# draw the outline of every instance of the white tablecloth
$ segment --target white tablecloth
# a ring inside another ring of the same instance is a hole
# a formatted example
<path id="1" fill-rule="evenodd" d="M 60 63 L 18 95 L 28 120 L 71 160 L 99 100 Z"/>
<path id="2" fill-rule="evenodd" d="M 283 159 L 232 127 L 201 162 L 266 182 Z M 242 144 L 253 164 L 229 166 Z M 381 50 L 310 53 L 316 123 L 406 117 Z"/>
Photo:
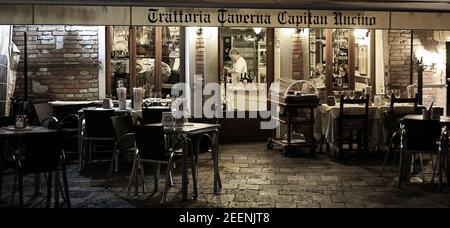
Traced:
<path id="1" fill-rule="evenodd" d="M 316 139 L 320 139 L 321 135 L 325 136 L 326 141 L 331 147 L 333 149 L 337 148 L 337 137 L 338 133 L 337 128 L 337 119 L 340 113 L 340 105 L 330 106 L 323 104 L 316 109 L 315 118 L 316 118 L 315 133 Z M 369 143 L 370 148 L 384 148 L 386 140 L 386 130 L 384 126 L 384 118 L 383 113 L 389 110 L 389 106 L 369 106 Z M 360 105 L 347 104 L 344 106 L 345 112 L 356 114 L 364 112 L 364 106 Z M 410 105 L 404 105 L 402 106 L 396 106 L 395 111 L 399 113 L 410 113 L 415 109 Z"/>

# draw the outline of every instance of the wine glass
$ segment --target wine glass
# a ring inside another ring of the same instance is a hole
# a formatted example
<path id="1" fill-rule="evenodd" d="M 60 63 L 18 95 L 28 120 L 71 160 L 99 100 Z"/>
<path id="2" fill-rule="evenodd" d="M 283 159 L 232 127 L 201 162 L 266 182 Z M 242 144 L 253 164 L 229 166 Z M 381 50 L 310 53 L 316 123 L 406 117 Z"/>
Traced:
<path id="1" fill-rule="evenodd" d="M 394 90 L 394 94 L 395 98 L 398 98 L 396 99 L 400 98 L 401 94 L 399 89 L 395 89 L 397 90 Z"/>
<path id="2" fill-rule="evenodd" d="M 386 95 L 388 99 L 391 99 L 392 91 L 391 90 L 387 90 L 387 91 Z"/>
<path id="3" fill-rule="evenodd" d="M 147 108 L 151 106 L 151 100 L 149 99 L 144 99 L 144 107 Z"/>
<path id="4" fill-rule="evenodd" d="M 337 81 L 338 87 L 342 87 L 343 86 L 343 82 L 342 78 L 337 78 Z"/>
<path id="5" fill-rule="evenodd" d="M 160 102 L 161 106 L 166 106 L 167 104 L 167 100 L 163 98 L 161 100 L 161 104 Z"/>
<path id="6" fill-rule="evenodd" d="M 355 91 L 353 90 L 348 90 L 347 94 L 349 99 L 354 99 L 355 97 Z"/>

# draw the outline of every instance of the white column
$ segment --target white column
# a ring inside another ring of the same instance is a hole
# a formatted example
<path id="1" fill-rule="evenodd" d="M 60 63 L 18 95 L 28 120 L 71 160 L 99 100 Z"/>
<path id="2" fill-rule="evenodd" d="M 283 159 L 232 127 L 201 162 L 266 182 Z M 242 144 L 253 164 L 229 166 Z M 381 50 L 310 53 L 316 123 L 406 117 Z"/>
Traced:
<path id="1" fill-rule="evenodd" d="M 98 55 L 100 67 L 99 66 L 98 77 L 98 86 L 99 100 L 101 100 L 105 98 L 106 92 L 106 69 L 105 71 L 106 63 L 106 31 L 105 26 L 98 26 L 98 41 L 99 39 L 98 48 Z"/>

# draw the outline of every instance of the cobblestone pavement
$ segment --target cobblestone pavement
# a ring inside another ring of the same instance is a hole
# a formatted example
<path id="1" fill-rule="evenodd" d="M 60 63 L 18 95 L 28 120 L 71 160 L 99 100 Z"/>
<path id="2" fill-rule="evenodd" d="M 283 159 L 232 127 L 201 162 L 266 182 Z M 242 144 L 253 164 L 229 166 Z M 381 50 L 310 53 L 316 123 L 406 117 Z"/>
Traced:
<path id="1" fill-rule="evenodd" d="M 426 183 L 414 180 L 410 183 L 406 183 L 403 189 L 397 189 L 396 172 L 387 172 L 380 177 L 381 158 L 332 160 L 323 153 L 313 158 L 306 156 L 302 156 L 286 158 L 277 150 L 267 150 L 264 143 L 253 143 L 249 144 L 221 145 L 220 168 L 223 186 L 222 191 L 218 194 L 213 193 L 213 166 L 209 154 L 201 154 L 199 168 L 199 199 L 181 203 L 181 179 L 180 166 L 178 166 L 174 175 L 174 187 L 169 190 L 167 207 L 218 207 L 231 208 L 235 207 L 282 208 L 296 208 L 303 207 L 322 208 L 417 207 L 450 207 L 450 187 L 444 187 L 443 192 L 437 192 L 437 184 L 430 184 L 431 174 L 431 168 L 426 169 Z M 82 174 L 78 174 L 76 164 L 69 164 L 68 169 L 71 202 L 73 207 L 108 207 L 160 207 L 159 202 L 164 184 L 164 172 L 161 172 L 159 191 L 154 192 L 152 170 L 151 165 L 146 166 L 145 175 L 146 194 L 140 193 L 136 197 L 133 193 L 127 195 L 127 185 L 131 168 L 129 164 L 121 164 L 120 171 L 108 184 L 105 180 L 108 168 L 110 162 L 99 162 L 90 165 L 88 169 Z M 33 196 L 33 176 L 25 177 L 25 207 L 44 207 L 44 195 Z M 12 176 L 6 176 L 0 207 L 11 207 L 10 199 Z M 18 196 L 15 197 L 14 207 L 18 207 Z"/>

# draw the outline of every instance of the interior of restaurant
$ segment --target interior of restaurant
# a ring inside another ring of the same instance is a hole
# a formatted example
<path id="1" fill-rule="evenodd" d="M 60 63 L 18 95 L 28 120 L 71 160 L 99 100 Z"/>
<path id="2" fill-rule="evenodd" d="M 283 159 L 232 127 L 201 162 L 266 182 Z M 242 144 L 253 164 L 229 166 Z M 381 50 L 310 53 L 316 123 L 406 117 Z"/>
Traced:
<path id="1" fill-rule="evenodd" d="M 88 108 L 122 111 L 131 117 L 134 125 L 142 125 L 171 122 L 173 128 L 180 123 L 166 116 L 172 109 L 176 99 L 182 98 L 183 115 L 190 120 L 182 120 L 181 129 L 190 122 L 202 121 L 210 126 L 199 138 L 204 136 L 210 140 L 213 165 L 214 192 L 219 191 L 226 179 L 220 180 L 218 145 L 254 142 L 268 150 L 280 149 L 283 157 L 303 156 L 309 151 L 310 155 L 323 154 L 331 159 L 347 159 L 345 150 L 353 150 L 353 146 L 370 154 L 386 154 L 386 159 L 391 151 L 389 141 L 398 131 L 391 132 L 388 121 L 388 110 L 394 111 L 394 101 L 410 103 L 411 113 L 423 115 L 434 106 L 439 111 L 438 118 L 445 122 L 444 116 L 450 112 L 449 100 L 450 64 L 447 59 L 450 55 L 450 32 L 443 29 L 379 28 L 363 27 L 309 27 L 206 26 L 107 25 L 77 25 L 69 24 L 0 25 L 0 113 L 2 127 L 20 129 L 18 124 L 50 127 L 53 117 L 63 121 L 71 115 L 78 118 L 69 123 L 72 135 L 72 145 L 80 174 L 88 167 L 98 147 L 102 148 L 106 142 L 96 142 L 98 137 L 88 137 Z M 228 118 L 208 118 L 194 115 L 199 103 L 209 105 Z M 351 131 L 343 133 L 346 101 L 350 104 L 349 113 L 356 111 L 363 121 L 349 127 Z M 211 83 L 219 84 L 220 94 L 198 95 L 194 91 L 200 87 L 204 89 Z M 235 53 L 245 61 L 245 72 L 236 71 Z M 156 120 L 145 120 L 146 110 L 158 109 Z M 173 180 L 173 165 L 169 159 L 165 183 Z M 277 126 L 273 129 L 263 129 L 261 123 L 274 118 Z M 135 162 L 131 174 L 138 187 L 138 179 L 140 166 Z M 199 151 L 203 145 L 188 138 L 183 142 Z M 109 177 L 118 166 L 118 155 L 113 154 Z M 193 185 L 196 189 L 196 169 L 192 168 Z M 279 108 L 277 117 L 264 115 Z M 116 140 L 121 137 L 107 136 L 100 141 Z M 186 159 L 183 163 L 183 178 L 187 177 Z M 219 99 L 214 103 L 206 103 L 215 95 Z M 116 129 L 104 127 L 103 131 L 114 133 Z M 136 145 L 140 146 L 137 135 L 140 130 L 136 130 Z M 165 203 L 166 189 L 160 202 Z M 171 137 L 161 137 L 168 144 Z M 173 89 L 180 85 L 183 92 Z M 183 200 L 186 191 L 183 180 Z M 190 163 L 196 166 L 194 157 Z M 349 136 L 349 142 L 343 140 Z M 229 177 L 226 172 L 222 177 Z"/>

